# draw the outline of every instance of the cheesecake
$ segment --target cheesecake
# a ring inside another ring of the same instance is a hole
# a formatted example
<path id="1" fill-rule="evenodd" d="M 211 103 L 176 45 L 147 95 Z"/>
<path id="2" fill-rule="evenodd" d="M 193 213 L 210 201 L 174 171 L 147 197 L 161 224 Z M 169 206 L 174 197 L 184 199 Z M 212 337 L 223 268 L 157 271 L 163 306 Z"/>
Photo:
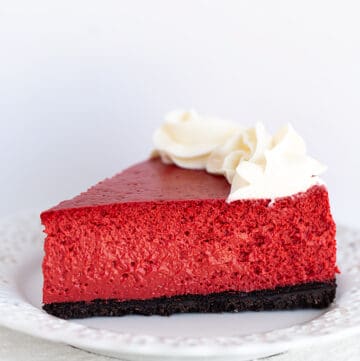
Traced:
<path id="1" fill-rule="evenodd" d="M 45 234 L 43 269 L 43 307 L 46 312 L 64 319 L 97 316 L 120 316 L 129 314 L 160 315 L 189 312 L 233 312 L 328 307 L 335 297 L 336 257 L 335 224 L 331 214 L 327 187 L 318 176 L 325 168 L 306 154 L 303 141 L 289 124 L 274 136 L 268 135 L 261 123 L 252 128 L 243 128 L 234 123 L 205 118 L 191 112 L 175 112 L 154 135 L 155 150 L 150 158 L 134 165 L 110 178 L 104 180 L 77 196 L 41 213 Z"/>

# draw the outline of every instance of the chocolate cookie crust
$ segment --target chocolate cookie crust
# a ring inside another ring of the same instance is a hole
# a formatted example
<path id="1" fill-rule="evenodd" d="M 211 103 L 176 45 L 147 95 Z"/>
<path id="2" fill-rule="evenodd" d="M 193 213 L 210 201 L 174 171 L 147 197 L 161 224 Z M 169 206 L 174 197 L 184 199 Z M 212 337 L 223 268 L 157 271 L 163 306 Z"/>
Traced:
<path id="1" fill-rule="evenodd" d="M 113 299 L 107 300 L 98 299 L 88 302 L 83 301 L 75 302 L 52 303 L 43 305 L 43 309 L 48 313 L 64 319 L 79 318 L 83 318 L 95 316 L 121 316 L 131 314 L 168 316 L 175 313 L 207 312 L 207 313 L 253 311 L 274 310 L 283 310 L 313 308 L 319 309 L 328 307 L 335 297 L 336 287 L 336 282 L 333 280 L 328 282 L 317 282 L 285 287 L 279 287 L 273 290 L 265 290 L 250 292 L 235 292 L 231 291 L 204 295 L 183 295 L 171 297 L 163 297 L 145 300 L 135 300 L 121 301 Z"/>

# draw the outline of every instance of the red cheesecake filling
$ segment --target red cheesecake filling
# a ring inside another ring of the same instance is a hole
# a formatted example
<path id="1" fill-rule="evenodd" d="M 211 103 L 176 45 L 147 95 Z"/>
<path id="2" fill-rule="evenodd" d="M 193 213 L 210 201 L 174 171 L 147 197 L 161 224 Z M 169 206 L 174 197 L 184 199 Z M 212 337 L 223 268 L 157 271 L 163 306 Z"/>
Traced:
<path id="1" fill-rule="evenodd" d="M 230 187 L 225 178 L 208 174 L 204 171 L 187 170 L 163 164 L 158 160 L 150 160 L 139 164 L 95 186 L 88 191 L 45 212 L 40 215 L 47 235 L 45 243 L 43 303 L 82 301 L 101 299 L 131 300 L 190 294 L 206 294 L 233 290 L 247 292 L 316 281 L 327 281 L 333 279 L 337 271 L 336 264 L 335 225 L 331 216 L 327 191 L 324 186 L 314 186 L 306 192 L 290 197 L 278 198 L 274 204 L 269 200 L 250 200 L 236 201 L 229 204 L 225 202 Z"/>

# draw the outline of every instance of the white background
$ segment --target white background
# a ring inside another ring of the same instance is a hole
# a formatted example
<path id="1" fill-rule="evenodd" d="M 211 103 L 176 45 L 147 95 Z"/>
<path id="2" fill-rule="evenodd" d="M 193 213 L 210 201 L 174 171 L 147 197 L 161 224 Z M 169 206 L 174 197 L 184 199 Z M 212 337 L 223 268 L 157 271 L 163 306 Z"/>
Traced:
<path id="1" fill-rule="evenodd" d="M 151 133 L 162 121 L 164 113 L 175 108 L 194 108 L 201 112 L 233 119 L 245 125 L 251 125 L 261 119 L 272 132 L 289 120 L 307 141 L 310 154 L 329 166 L 324 177 L 329 187 L 334 215 L 339 222 L 357 226 L 359 222 L 360 163 L 359 158 L 360 103 L 360 12 L 356 1 L 219 1 L 181 0 L 28 1 L 0 0 L 0 216 L 28 208 L 45 209 L 63 199 L 71 197 L 101 179 L 112 175 L 131 163 L 144 159 L 151 149 Z"/>

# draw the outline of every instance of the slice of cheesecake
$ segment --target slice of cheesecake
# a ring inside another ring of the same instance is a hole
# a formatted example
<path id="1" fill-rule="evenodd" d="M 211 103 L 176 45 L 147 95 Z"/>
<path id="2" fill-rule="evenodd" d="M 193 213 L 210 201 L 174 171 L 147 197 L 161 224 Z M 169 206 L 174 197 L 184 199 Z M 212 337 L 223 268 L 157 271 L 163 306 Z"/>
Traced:
<path id="1" fill-rule="evenodd" d="M 203 170 L 184 169 L 174 165 L 166 165 L 159 159 L 152 159 L 136 165 L 111 178 L 103 181 L 78 196 L 42 213 L 41 218 L 46 234 L 43 268 L 44 281 L 43 292 L 44 310 L 61 318 L 76 318 L 92 316 L 117 316 L 126 314 L 167 315 L 178 312 L 213 312 L 327 307 L 335 297 L 336 252 L 335 225 L 330 212 L 328 194 L 324 185 L 314 185 L 303 192 L 274 199 L 245 199 L 226 202 L 231 188 L 225 177 L 210 174 Z"/>

